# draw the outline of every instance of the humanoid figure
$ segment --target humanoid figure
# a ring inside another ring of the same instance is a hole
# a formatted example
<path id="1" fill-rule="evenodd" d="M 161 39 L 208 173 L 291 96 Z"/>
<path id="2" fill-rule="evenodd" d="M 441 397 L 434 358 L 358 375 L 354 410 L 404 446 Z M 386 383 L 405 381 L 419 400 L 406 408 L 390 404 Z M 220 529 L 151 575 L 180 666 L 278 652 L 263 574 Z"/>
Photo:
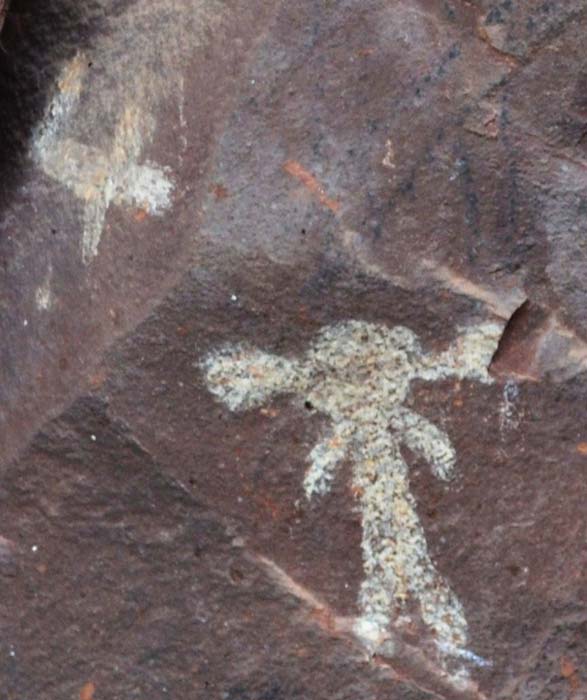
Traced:
<path id="1" fill-rule="evenodd" d="M 404 406 L 413 379 L 437 380 L 452 376 L 491 382 L 487 370 L 502 330 L 496 323 L 467 328 L 449 349 L 436 355 L 424 353 L 414 332 L 402 326 L 389 327 L 357 321 L 348 321 L 323 328 L 305 355 L 299 359 L 284 358 L 241 345 L 224 347 L 208 356 L 202 363 L 209 389 L 233 410 L 252 409 L 278 393 L 291 394 L 295 401 L 308 403 L 331 419 L 330 433 L 309 453 L 310 464 L 303 482 L 308 499 L 328 493 L 338 465 L 347 457 L 353 464 L 353 491 L 358 495 L 362 516 L 362 549 L 365 578 L 359 591 L 360 616 L 355 620 L 354 631 L 373 652 L 384 648 L 390 629 L 410 598 L 418 602 L 422 621 L 433 633 L 441 659 L 451 655 L 474 659 L 474 654 L 465 650 L 468 630 L 463 608 L 444 577 L 437 571 L 429 555 L 425 536 L 409 486 L 408 467 L 400 449 L 403 444 L 425 458 L 437 479 L 448 480 L 453 475 L 456 456 L 448 436 L 429 421 Z"/>

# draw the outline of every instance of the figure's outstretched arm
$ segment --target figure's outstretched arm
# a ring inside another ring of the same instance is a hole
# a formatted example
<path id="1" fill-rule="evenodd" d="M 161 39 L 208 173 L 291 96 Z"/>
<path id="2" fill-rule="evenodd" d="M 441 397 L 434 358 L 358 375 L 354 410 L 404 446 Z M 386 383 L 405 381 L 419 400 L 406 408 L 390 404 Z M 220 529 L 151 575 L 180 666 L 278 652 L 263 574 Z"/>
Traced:
<path id="1" fill-rule="evenodd" d="M 324 495 L 330 491 L 336 468 L 348 453 L 350 434 L 350 424 L 340 423 L 334 427 L 327 437 L 316 445 L 309 455 L 310 466 L 306 472 L 304 480 L 304 487 L 307 498 L 311 499 L 314 495 Z"/>
<path id="2" fill-rule="evenodd" d="M 439 479 L 448 480 L 453 476 L 456 459 L 456 454 L 447 434 L 442 431 L 429 421 L 421 416 L 406 409 L 402 409 L 391 419 L 391 425 L 401 436 L 403 442 L 413 451 L 421 455 L 430 463 L 433 474 Z"/>
<path id="3" fill-rule="evenodd" d="M 426 380 L 436 380 L 451 376 L 474 379 L 484 383 L 491 383 L 492 379 L 488 372 L 488 368 L 495 353 L 503 331 L 503 326 L 497 323 L 487 323 L 473 326 L 461 330 L 460 336 L 443 353 L 424 355 L 422 364 L 417 376 Z"/>
<path id="4" fill-rule="evenodd" d="M 201 364 L 209 390 L 232 410 L 252 408 L 261 404 L 274 394 L 287 392 L 293 390 L 301 380 L 298 364 L 285 358 L 240 345 L 225 347 L 208 355 Z"/>

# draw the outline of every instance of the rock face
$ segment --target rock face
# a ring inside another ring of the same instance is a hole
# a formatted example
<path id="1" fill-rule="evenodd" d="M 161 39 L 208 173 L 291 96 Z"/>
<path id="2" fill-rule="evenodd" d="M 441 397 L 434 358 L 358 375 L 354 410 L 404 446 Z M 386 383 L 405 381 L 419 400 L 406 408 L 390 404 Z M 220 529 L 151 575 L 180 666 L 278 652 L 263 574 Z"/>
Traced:
<path id="1" fill-rule="evenodd" d="M 584 3 L 426 0 L 158 0 L 12 1 L 0 53 L 1 140 L 0 253 L 1 267 L 0 681 L 6 699 L 211 698 L 230 700 L 524 699 L 587 698 L 587 477 L 587 276 L 583 228 L 587 203 L 587 56 L 583 50 L 587 16 Z"/>

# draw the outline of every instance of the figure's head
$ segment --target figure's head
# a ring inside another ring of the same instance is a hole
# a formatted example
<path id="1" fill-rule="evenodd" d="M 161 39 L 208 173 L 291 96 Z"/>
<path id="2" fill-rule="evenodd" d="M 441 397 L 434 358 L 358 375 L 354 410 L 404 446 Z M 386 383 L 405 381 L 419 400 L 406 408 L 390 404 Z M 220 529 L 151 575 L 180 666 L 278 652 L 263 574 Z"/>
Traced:
<path id="1" fill-rule="evenodd" d="M 402 402 L 407 393 L 410 379 L 415 376 L 421 355 L 421 349 L 417 336 L 409 329 L 399 326 L 391 328 L 381 325 L 358 321 L 348 321 L 323 328 L 307 353 L 304 368 L 309 378 L 308 385 L 314 388 L 314 395 L 323 387 L 325 393 L 336 391 L 336 386 L 344 390 L 338 392 L 342 401 L 352 402 L 361 398 L 364 402 L 370 395 L 380 402 L 382 395 L 394 402 Z M 331 402 L 324 396 L 325 401 Z"/>
<path id="2" fill-rule="evenodd" d="M 421 349 L 416 335 L 410 330 L 401 326 L 390 327 L 359 321 L 349 321 L 322 328 L 307 355 L 309 361 L 313 364 L 336 374 L 342 379 L 346 377 L 353 382 L 365 370 L 393 376 L 410 372 L 412 366 L 421 354 Z"/>

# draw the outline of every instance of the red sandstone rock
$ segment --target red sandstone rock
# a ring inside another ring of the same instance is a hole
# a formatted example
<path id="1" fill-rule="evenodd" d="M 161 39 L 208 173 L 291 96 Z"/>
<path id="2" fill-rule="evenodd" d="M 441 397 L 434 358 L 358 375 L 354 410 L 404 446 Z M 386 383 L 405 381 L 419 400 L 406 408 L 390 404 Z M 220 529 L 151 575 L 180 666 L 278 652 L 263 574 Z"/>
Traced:
<path id="1" fill-rule="evenodd" d="M 583 222 L 587 201 L 585 20 L 583 4 L 385 0 L 317 2 L 159 0 L 14 2 L 3 33 L 0 244 L 1 364 L 0 680 L 5 698 L 216 698 L 227 700 L 486 698 L 580 698 L 585 689 L 587 609 L 585 371 L 587 290 Z"/>

